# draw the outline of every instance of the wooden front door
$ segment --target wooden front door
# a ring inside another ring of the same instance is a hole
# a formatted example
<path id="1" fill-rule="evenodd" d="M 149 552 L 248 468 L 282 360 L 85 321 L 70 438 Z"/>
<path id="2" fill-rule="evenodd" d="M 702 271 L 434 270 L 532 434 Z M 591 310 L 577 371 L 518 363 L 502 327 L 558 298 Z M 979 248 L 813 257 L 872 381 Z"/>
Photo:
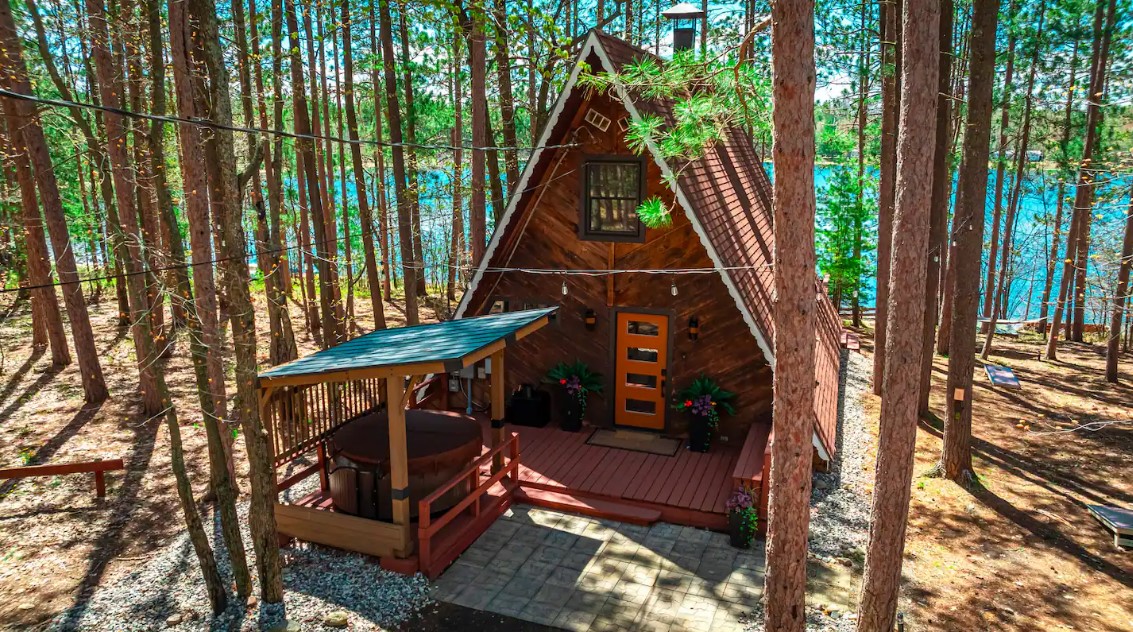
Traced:
<path id="1" fill-rule="evenodd" d="M 668 317 L 664 315 L 626 312 L 618 312 L 616 317 L 615 354 L 615 377 L 614 420 L 617 425 L 658 431 L 665 428 L 665 383 L 668 349 Z"/>

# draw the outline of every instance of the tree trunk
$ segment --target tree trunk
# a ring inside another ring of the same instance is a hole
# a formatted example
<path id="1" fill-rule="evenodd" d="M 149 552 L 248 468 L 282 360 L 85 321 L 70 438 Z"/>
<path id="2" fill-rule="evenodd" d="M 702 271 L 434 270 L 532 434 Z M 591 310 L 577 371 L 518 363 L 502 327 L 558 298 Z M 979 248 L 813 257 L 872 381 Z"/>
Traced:
<path id="1" fill-rule="evenodd" d="M 371 63 L 372 96 L 374 103 L 375 131 L 374 162 L 376 166 L 375 180 L 375 201 L 378 213 L 379 240 L 381 252 L 382 280 L 381 291 L 386 301 L 392 303 L 392 273 L 390 253 L 390 237 L 383 144 L 383 132 L 381 98 L 379 91 L 379 68 L 381 64 L 381 43 L 377 35 L 377 27 L 376 0 L 370 0 L 369 8 L 371 49 L 375 58 Z M 376 286 L 373 291 L 378 292 Z"/>
<path id="2" fill-rule="evenodd" d="M 863 242 L 863 219 L 865 204 L 865 164 L 867 116 L 867 105 L 870 65 L 870 50 L 871 36 L 868 29 L 868 20 L 870 3 L 862 2 L 860 9 L 860 50 L 858 63 L 857 138 L 858 163 L 857 178 L 858 183 L 857 200 L 858 209 L 854 221 L 854 241 L 853 255 L 856 261 L 861 258 Z M 861 299 L 862 279 L 860 273 L 853 288 L 851 321 L 853 327 L 861 327 Z M 745 18 L 748 23 L 754 22 L 750 5 L 745 2 Z M 755 24 L 747 24 L 744 31 L 749 31 Z"/>
<path id="3" fill-rule="evenodd" d="M 401 117 L 397 94 L 394 61 L 392 26 L 388 0 L 379 0 L 380 25 L 383 62 L 385 95 L 388 111 L 395 191 L 397 202 L 399 237 L 404 279 L 406 320 L 408 325 L 415 325 L 419 322 L 417 297 L 416 292 L 418 271 L 414 257 L 411 212 L 411 202 L 408 198 L 405 158 L 401 125 Z"/>
<path id="4" fill-rule="evenodd" d="M 210 195 L 220 196 L 228 211 L 219 229 L 223 236 L 221 258 L 222 281 L 226 284 L 231 306 L 230 318 L 235 355 L 236 396 L 233 406 L 236 418 L 240 421 L 249 463 L 249 474 L 251 491 L 249 521 L 257 562 L 262 598 L 269 603 L 278 603 L 283 599 L 282 573 L 274 513 L 277 491 L 266 431 L 259 416 L 254 309 L 249 291 L 245 236 L 242 228 L 233 137 L 231 130 L 215 130 L 214 135 L 220 158 L 220 171 L 225 177 L 209 186 Z M 229 128 L 232 124 L 228 71 L 224 61 L 219 38 L 215 5 L 203 0 L 191 0 L 190 10 L 199 23 L 204 46 L 201 52 L 210 80 L 209 95 L 212 101 L 212 122 Z"/>
<path id="5" fill-rule="evenodd" d="M 893 252 L 889 297 L 887 350 L 883 378 L 884 397 L 881 403 L 877 465 L 858 624 L 859 631 L 892 630 L 895 622 L 916 441 L 920 382 L 919 363 L 924 350 L 924 323 L 926 308 L 926 283 L 937 127 L 936 110 L 939 91 L 938 74 L 940 63 L 939 0 L 916 0 L 903 4 L 901 105 Z"/>
<path id="6" fill-rule="evenodd" d="M 9 184 L 15 184 L 20 194 L 20 214 L 13 212 L 11 225 L 22 227 L 25 248 L 27 279 L 32 287 L 33 319 L 44 338 L 38 344 L 49 344 L 53 369 L 60 369 L 72 361 L 65 334 L 54 283 L 52 278 L 47 243 L 36 194 L 35 181 L 23 136 L 19 131 L 20 119 L 15 113 L 15 102 L 8 101 L 3 103 L 6 126 L 3 145 L 7 158 L 5 172 Z M 22 216 L 22 221 L 17 224 L 16 217 Z"/>
<path id="7" fill-rule="evenodd" d="M 193 283 L 196 288 L 191 333 L 192 357 L 197 378 L 197 387 L 208 444 L 212 488 L 216 495 L 225 545 L 233 562 L 233 573 L 239 596 L 244 597 L 250 594 L 251 582 L 236 511 L 236 480 L 230 443 L 222 438 L 226 435 L 227 401 L 222 353 L 223 345 L 218 319 L 217 294 L 212 265 L 214 257 L 210 228 L 208 184 L 205 175 L 201 133 L 196 125 L 182 125 L 179 130 L 182 161 L 183 192 L 190 237 Z M 199 117 L 195 94 L 197 90 L 189 57 L 193 45 L 192 32 L 198 27 L 186 18 L 184 2 L 176 0 L 169 2 L 171 53 L 178 113 L 183 118 Z"/>
<path id="8" fill-rule="evenodd" d="M 331 267 L 332 257 L 330 250 L 333 245 L 328 243 L 322 194 L 320 184 L 322 180 L 318 172 L 315 146 L 310 136 L 319 132 L 312 129 L 311 115 L 308 110 L 303 73 L 303 63 L 299 53 L 299 33 L 293 0 L 288 0 L 285 5 L 291 60 L 290 65 L 295 133 L 303 137 L 296 140 L 296 153 L 301 164 L 309 209 L 309 213 L 314 229 L 314 251 L 319 281 L 319 305 L 321 313 L 321 347 L 328 348 L 337 345 L 337 328 L 334 301 L 334 277 Z M 313 287 L 308 287 L 309 295 L 314 295 Z M 313 110 L 318 107 L 313 103 Z"/>
<path id="9" fill-rule="evenodd" d="M 487 126 L 487 106 L 485 72 L 485 42 L 481 24 L 474 11 L 470 14 L 465 10 L 462 21 L 465 35 L 469 43 L 470 85 L 472 129 L 472 149 L 470 219 L 471 260 L 478 263 L 485 253 L 487 237 L 486 229 L 485 170 L 486 157 L 484 148 L 488 145 Z"/>
<path id="10" fill-rule="evenodd" d="M 896 148 L 899 101 L 898 75 L 900 71 L 897 58 L 897 49 L 900 45 L 897 24 L 900 18 L 897 3 L 883 2 L 880 7 L 881 24 L 882 94 L 882 107 L 878 231 L 874 361 L 873 366 L 873 392 L 880 396 L 886 350 L 887 318 L 891 246 L 893 237 L 892 226 L 895 196 Z"/>
<path id="11" fill-rule="evenodd" d="M 947 407 L 943 441 L 941 469 L 949 479 L 966 483 L 971 479 L 971 407 L 981 256 L 985 218 L 986 194 L 995 63 L 995 36 L 999 6 L 998 0 L 975 0 L 971 31 L 971 51 L 966 135 L 960 171 L 953 225 L 953 239 L 956 243 L 952 259 L 953 304 L 949 348 L 949 367 L 946 394 Z M 957 391 L 962 392 L 962 398 L 956 398 Z"/>
<path id="12" fill-rule="evenodd" d="M 366 189 L 366 182 L 360 143 L 357 117 L 354 100 L 354 72 L 352 46 L 351 20 L 349 2 L 342 2 L 341 13 L 343 44 L 343 59 L 345 67 L 345 105 L 352 163 L 355 190 L 357 197 L 360 219 L 366 276 L 370 291 L 371 304 L 377 329 L 384 329 L 386 325 L 374 238 L 374 224 Z"/>
<path id="13" fill-rule="evenodd" d="M 777 2 L 772 5 L 772 65 L 774 200 L 775 260 L 775 318 L 774 429 L 771 462 L 767 560 L 764 603 L 766 629 L 784 632 L 805 629 L 806 567 L 812 456 L 816 290 L 814 236 L 815 218 L 814 168 L 815 150 L 814 111 L 815 70 L 814 53 L 814 3 L 804 0 L 790 3 Z"/>
<path id="14" fill-rule="evenodd" d="M 936 103 L 935 144 L 931 193 L 931 210 L 926 281 L 923 344 L 921 355 L 921 373 L 918 402 L 918 414 L 929 414 L 929 399 L 931 388 L 935 335 L 938 319 L 938 298 L 943 256 L 949 244 L 947 230 L 951 190 L 951 180 L 949 168 L 951 149 L 949 144 L 951 119 L 951 71 L 953 26 L 953 0 L 941 0 L 938 53 L 938 94 Z"/>
<path id="15" fill-rule="evenodd" d="M 982 308 L 981 314 L 984 319 L 989 319 L 993 311 L 996 267 L 1000 249 L 1001 216 L 1004 181 L 1007 163 L 1006 154 L 1007 148 L 1016 43 L 1017 39 L 1015 30 L 1008 22 L 1008 40 L 1002 97 L 1000 107 L 999 139 L 997 144 L 995 189 L 992 220 L 992 230 L 989 245 L 988 263 L 984 284 Z M 1011 0 L 1008 12 L 1009 17 L 1016 14 L 1018 0 Z M 987 332 L 986 324 L 982 329 Z"/>
<path id="16" fill-rule="evenodd" d="M 407 190 L 411 223 L 413 258 L 418 267 L 414 288 L 417 296 L 422 297 L 427 295 L 425 260 L 423 248 L 420 209 L 420 170 L 418 165 L 417 140 L 417 112 L 415 107 L 414 82 L 414 64 L 411 60 L 407 19 L 407 13 L 410 3 L 405 0 L 398 0 L 398 11 L 399 37 L 403 72 L 405 139 L 405 154 L 407 162 Z M 408 285 L 405 293 L 409 293 Z"/>
<path id="17" fill-rule="evenodd" d="M 67 107 L 71 117 L 84 136 L 92 165 L 98 169 L 99 190 L 111 225 L 120 225 L 114 200 L 115 196 L 107 158 L 98 134 L 84 117 L 79 106 Z M 37 6 L 33 0 L 29 0 L 26 5 L 36 31 L 37 43 L 44 67 L 63 100 L 74 101 L 72 90 L 59 72 L 54 60 Z M 129 325 L 129 310 L 125 287 L 125 279 L 121 274 L 121 261 L 125 257 L 120 233 L 107 234 L 114 253 L 116 293 L 119 309 L 119 325 Z M 97 96 L 97 82 L 89 65 L 85 39 L 80 39 L 80 50 L 87 72 L 88 88 L 90 92 L 88 100 L 96 104 L 100 102 Z M 80 28 L 85 30 L 83 14 L 75 7 L 80 16 Z M 96 114 L 96 122 L 101 120 L 100 115 Z M 95 180 L 92 176 L 92 188 Z"/>
<path id="18" fill-rule="evenodd" d="M 1009 198 L 1001 256 L 1000 270 L 997 277 L 993 305 L 980 358 L 986 362 L 991 351 L 998 319 L 1008 313 L 1003 305 L 1010 295 L 1008 276 L 1009 263 L 1012 257 L 1013 238 L 1018 207 L 1022 192 L 1022 185 L 1026 170 L 1029 139 L 1031 128 L 1032 102 L 1034 87 L 1039 61 L 1040 44 L 1042 38 L 1046 7 L 1046 0 L 1040 0 L 1038 17 L 1030 68 L 1028 74 L 1020 140 L 1017 146 L 1015 161 L 1015 176 Z"/>
<path id="19" fill-rule="evenodd" d="M 1133 266 L 1133 189 L 1130 193 L 1130 204 L 1126 219 L 1121 260 L 1119 266 L 1118 277 L 1114 296 L 1106 354 L 1106 380 L 1113 383 L 1118 383 L 1118 357 L 1125 306 L 1129 303 L 1130 287 L 1130 271 Z"/>
<path id="20" fill-rule="evenodd" d="M 1052 334 L 1048 339 L 1045 354 L 1047 360 L 1057 360 L 1057 332 L 1061 324 L 1070 281 L 1075 272 L 1075 260 L 1082 261 L 1080 249 L 1085 245 L 1081 237 L 1092 209 L 1096 171 L 1092 163 L 1102 116 L 1100 103 L 1103 98 L 1110 32 L 1114 23 L 1116 8 L 1116 0 L 1109 0 L 1109 9 L 1105 11 L 1105 0 L 1098 0 L 1094 18 L 1094 41 L 1087 103 L 1086 128 L 1082 157 L 1079 168 L 1070 228 L 1067 237 L 1067 250 L 1062 272 L 1059 295 L 1053 314 Z M 1085 295 L 1085 280 L 1082 274 L 1076 280 L 1076 293 L 1084 299 Z M 1085 267 L 1079 264 L 1083 272 Z"/>
<path id="21" fill-rule="evenodd" d="M 462 84 L 460 72 L 462 55 L 460 50 L 461 36 L 457 35 L 453 39 L 452 83 L 454 115 L 454 125 L 451 136 L 451 143 L 454 148 L 453 152 L 452 201 L 453 206 L 447 296 L 450 301 L 456 300 L 456 283 L 464 280 L 464 249 L 463 200 L 463 123 Z"/>
<path id="22" fill-rule="evenodd" d="M 83 295 L 74 252 L 68 231 L 59 189 L 46 138 L 33 103 L 22 100 L 11 100 L 11 111 L 16 119 L 9 118 L 9 130 L 19 130 L 34 172 L 36 183 L 55 257 L 55 265 L 62 289 L 86 402 L 102 402 L 109 396 L 101 368 L 87 309 Z M 22 54 L 22 47 L 8 0 L 0 1 L 0 68 L 4 87 L 18 93 L 33 94 Z"/>
<path id="23" fill-rule="evenodd" d="M 511 73 L 511 64 L 509 51 L 506 0 L 495 0 L 494 12 L 496 40 L 495 45 L 495 55 L 498 77 L 500 110 L 503 142 L 506 149 L 503 149 L 507 192 L 513 191 L 519 178 L 517 139 L 514 115 L 513 91 Z M 503 207 L 506 203 L 505 199 L 493 201 L 493 207 Z"/>
<path id="24" fill-rule="evenodd" d="M 267 253 L 269 269 L 265 279 L 272 282 L 267 285 L 269 326 L 272 334 L 269 357 L 273 364 L 281 364 L 299 357 L 287 305 L 290 281 L 288 273 L 289 261 L 283 244 L 282 225 L 283 189 L 281 180 L 282 156 L 282 137 L 265 135 L 263 142 L 264 167 L 268 193 Z M 282 60 L 280 48 L 281 17 L 278 11 L 271 11 L 271 50 L 273 86 L 273 104 L 275 129 L 284 129 L 283 102 L 281 94 Z M 256 97 L 258 102 L 260 127 L 269 128 L 259 42 L 256 2 L 250 1 L 249 7 L 251 50 L 254 67 Z"/>
<path id="25" fill-rule="evenodd" d="M 343 243 L 347 282 L 347 296 L 345 302 L 345 318 L 344 327 L 347 337 L 351 337 L 358 332 L 354 302 L 354 293 L 355 279 L 354 275 L 352 223 L 350 219 L 350 207 L 348 201 L 345 152 L 346 143 L 338 141 L 338 175 L 342 220 Z M 343 81 L 341 64 L 335 63 L 335 82 L 336 134 L 339 139 L 344 138 L 343 112 Z M 364 178 L 355 181 L 355 195 L 363 199 L 366 195 Z M 332 38 L 332 53 L 335 60 L 341 59 L 339 49 L 338 38 Z M 334 16 L 332 6 L 330 18 L 333 22 Z M 351 147 L 356 147 L 357 143 L 352 143 Z"/>
<path id="26" fill-rule="evenodd" d="M 170 302 L 174 329 L 186 325 L 188 317 L 186 305 L 192 300 L 192 289 L 190 284 L 182 233 L 176 217 L 166 175 L 165 153 L 165 123 L 153 120 L 147 138 L 150 163 L 150 169 L 158 215 L 162 225 L 162 237 L 170 258 L 170 269 L 166 276 L 166 282 L 175 293 Z M 156 0 L 143 0 L 143 8 L 146 13 L 149 42 L 151 85 L 151 110 L 155 115 L 164 116 L 166 111 L 165 71 L 162 40 L 160 3 Z"/>

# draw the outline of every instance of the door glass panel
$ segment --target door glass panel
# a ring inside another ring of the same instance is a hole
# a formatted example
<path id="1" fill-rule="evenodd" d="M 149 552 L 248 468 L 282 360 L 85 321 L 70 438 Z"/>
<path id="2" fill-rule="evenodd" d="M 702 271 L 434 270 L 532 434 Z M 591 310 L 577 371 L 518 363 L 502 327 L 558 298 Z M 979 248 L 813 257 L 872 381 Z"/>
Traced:
<path id="1" fill-rule="evenodd" d="M 627 360 L 650 362 L 657 362 L 658 358 L 658 351 L 655 349 L 642 348 L 636 347 L 627 347 Z"/>
<path id="2" fill-rule="evenodd" d="M 625 381 L 628 386 L 633 386 L 649 388 L 657 388 L 658 376 L 654 375 L 650 375 L 633 373 L 627 373 Z"/>
<path id="3" fill-rule="evenodd" d="M 629 320 L 627 327 L 627 333 L 636 335 L 655 336 L 659 335 L 659 328 L 657 324 L 650 322 Z"/>
<path id="4" fill-rule="evenodd" d="M 656 413 L 656 402 L 626 398 L 625 403 L 626 411 L 631 412 L 651 415 Z"/>

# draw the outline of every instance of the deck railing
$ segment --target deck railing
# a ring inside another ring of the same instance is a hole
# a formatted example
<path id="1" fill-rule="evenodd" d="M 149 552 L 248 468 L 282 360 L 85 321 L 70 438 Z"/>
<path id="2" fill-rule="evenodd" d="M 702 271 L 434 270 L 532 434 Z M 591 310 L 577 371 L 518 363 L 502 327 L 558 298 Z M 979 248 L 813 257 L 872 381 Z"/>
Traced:
<path id="1" fill-rule="evenodd" d="M 494 503 L 484 506 L 480 499 L 492 488 L 509 475 L 511 481 L 518 481 L 519 453 L 519 436 L 513 432 L 505 441 L 482 455 L 466 469 L 418 502 L 418 540 L 420 569 L 429 577 L 435 576 L 460 554 L 467 545 L 479 535 L 481 526 L 495 517 L 490 515 L 495 512 L 511 493 L 510 489 Z M 434 540 L 444 528 L 466 511 L 471 511 L 473 524 L 463 532 L 464 537 L 441 547 L 434 547 Z M 436 519 L 432 519 L 432 504 L 458 485 L 467 481 L 471 488 L 471 493 Z M 506 456 L 506 461 L 503 467 L 481 482 L 481 472 L 490 470 L 493 460 L 498 455 Z"/>
<path id="2" fill-rule="evenodd" d="M 271 429 L 271 439 L 275 466 L 280 466 L 315 447 L 320 441 L 346 422 L 377 408 L 384 399 L 384 384 L 380 377 L 343 382 L 328 382 L 305 386 L 284 386 L 273 389 L 266 406 L 267 419 L 264 424 Z"/>

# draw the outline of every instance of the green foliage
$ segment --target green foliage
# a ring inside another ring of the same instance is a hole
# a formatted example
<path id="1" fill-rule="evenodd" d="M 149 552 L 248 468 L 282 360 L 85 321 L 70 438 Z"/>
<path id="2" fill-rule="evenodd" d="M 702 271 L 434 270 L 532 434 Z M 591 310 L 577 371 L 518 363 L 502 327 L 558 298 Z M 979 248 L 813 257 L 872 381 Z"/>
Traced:
<path id="1" fill-rule="evenodd" d="M 569 390 L 578 390 L 584 393 L 595 392 L 601 392 L 603 387 L 602 380 L 602 374 L 591 370 L 586 363 L 580 360 L 576 360 L 572 362 L 561 362 L 556 365 L 548 372 L 547 377 L 563 386 Z"/>
<path id="2" fill-rule="evenodd" d="M 664 203 L 660 198 L 654 196 L 644 200 L 637 210 L 637 214 L 640 221 L 648 228 L 661 228 L 668 227 L 672 222 L 670 209 Z"/>
<path id="3" fill-rule="evenodd" d="M 735 410 L 732 402 L 735 398 L 735 393 L 724 389 L 713 379 L 701 374 L 688 385 L 676 393 L 677 401 L 673 406 L 676 411 L 688 411 L 700 416 L 719 415 L 718 410 L 723 410 L 726 414 L 735 415 Z M 707 409 L 698 405 L 702 401 L 707 402 Z"/>
<path id="4" fill-rule="evenodd" d="M 875 262 L 871 254 L 875 240 L 877 210 L 875 198 L 870 190 L 870 180 L 859 181 L 855 172 L 851 168 L 839 166 L 832 169 L 825 188 L 818 200 L 818 216 L 816 224 L 816 238 L 819 272 L 829 277 L 829 284 L 835 298 L 840 300 L 862 292 L 875 273 Z"/>
<path id="5" fill-rule="evenodd" d="M 671 61 L 663 63 L 653 58 L 645 58 L 627 65 L 618 73 L 584 71 L 577 80 L 582 88 L 599 93 L 624 90 L 633 99 L 668 102 L 672 104 L 668 115 L 645 114 L 638 120 L 630 121 L 625 141 L 631 150 L 642 156 L 652 148 L 665 160 L 695 161 L 723 137 L 730 128 L 741 128 L 756 136 L 768 135 L 770 128 L 770 91 L 769 74 L 748 62 L 740 62 L 732 56 L 706 59 L 691 52 L 678 52 Z M 670 213 L 659 200 L 651 198 L 638 207 L 638 215 L 647 227 L 667 226 Z"/>

